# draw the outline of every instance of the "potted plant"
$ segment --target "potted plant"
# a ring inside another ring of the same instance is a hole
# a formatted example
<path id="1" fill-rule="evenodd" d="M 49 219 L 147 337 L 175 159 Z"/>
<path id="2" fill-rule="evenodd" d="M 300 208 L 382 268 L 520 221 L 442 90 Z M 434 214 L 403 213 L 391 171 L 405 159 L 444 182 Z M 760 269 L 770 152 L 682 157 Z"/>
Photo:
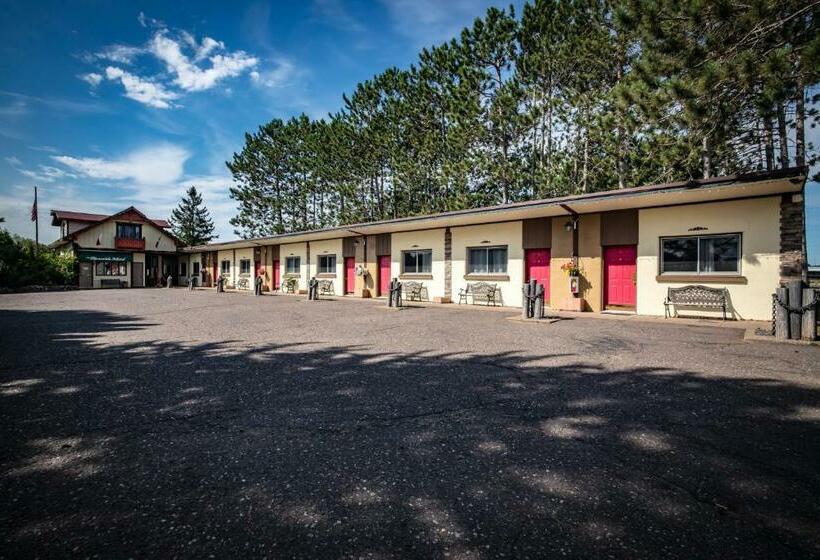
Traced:
<path id="1" fill-rule="evenodd" d="M 581 270 L 580 266 L 578 262 L 574 260 L 562 264 L 561 270 L 567 273 L 568 276 L 573 277 L 579 277 L 581 274 Z"/>

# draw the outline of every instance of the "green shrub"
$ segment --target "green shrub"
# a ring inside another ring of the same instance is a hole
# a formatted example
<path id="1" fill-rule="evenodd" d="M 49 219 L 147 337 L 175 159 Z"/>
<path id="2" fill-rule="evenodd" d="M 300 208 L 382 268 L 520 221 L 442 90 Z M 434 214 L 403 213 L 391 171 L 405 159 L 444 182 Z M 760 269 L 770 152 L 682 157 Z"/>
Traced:
<path id="1" fill-rule="evenodd" d="M 73 254 L 53 250 L 41 244 L 35 256 L 35 244 L 32 240 L 13 235 L 4 230 L 0 230 L 0 288 L 17 288 L 36 285 L 60 285 L 73 284 L 76 276 L 76 259 Z"/>

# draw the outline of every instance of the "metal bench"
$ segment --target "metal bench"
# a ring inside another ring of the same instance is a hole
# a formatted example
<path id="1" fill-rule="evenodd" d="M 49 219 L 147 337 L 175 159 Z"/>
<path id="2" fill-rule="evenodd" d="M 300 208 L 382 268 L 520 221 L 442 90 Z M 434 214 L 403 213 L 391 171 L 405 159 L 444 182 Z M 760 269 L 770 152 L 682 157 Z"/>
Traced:
<path id="1" fill-rule="evenodd" d="M 295 293 L 298 285 L 298 281 L 297 278 L 290 277 L 292 278 L 286 278 L 282 284 L 282 289 L 283 293 L 291 293 L 291 294 Z"/>
<path id="2" fill-rule="evenodd" d="M 491 303 L 493 306 L 497 306 L 496 296 L 498 292 L 498 285 L 485 282 L 467 283 L 466 288 L 462 288 L 459 292 L 459 304 L 467 302 L 468 297 L 472 297 L 473 304 L 475 304 L 477 299 L 484 302 L 488 307 Z"/>
<path id="3" fill-rule="evenodd" d="M 664 301 L 665 311 L 665 317 L 670 318 L 670 307 L 674 308 L 672 317 L 678 317 L 678 307 L 712 310 L 722 309 L 723 320 L 726 320 L 727 292 L 726 288 L 712 288 L 700 285 L 690 285 L 678 288 L 669 288 L 667 297 Z"/>
<path id="4" fill-rule="evenodd" d="M 406 281 L 402 282 L 402 286 L 403 298 L 409 301 L 422 301 L 422 294 L 424 287 L 422 282 L 412 281 Z"/>
<path id="5" fill-rule="evenodd" d="M 335 291 L 334 284 L 332 280 L 328 280 L 318 280 L 318 285 L 319 295 L 335 295 Z"/>
<path id="6" fill-rule="evenodd" d="M 100 288 L 120 288 L 124 286 L 124 282 L 118 279 L 106 279 L 104 278 L 100 280 Z"/>

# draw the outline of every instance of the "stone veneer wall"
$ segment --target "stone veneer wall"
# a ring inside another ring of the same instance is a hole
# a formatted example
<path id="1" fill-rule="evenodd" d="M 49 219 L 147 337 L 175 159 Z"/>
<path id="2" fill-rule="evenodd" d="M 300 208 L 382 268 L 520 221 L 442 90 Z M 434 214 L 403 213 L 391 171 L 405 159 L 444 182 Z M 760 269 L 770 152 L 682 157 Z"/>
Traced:
<path id="1" fill-rule="evenodd" d="M 803 193 L 782 195 L 780 206 L 780 279 L 781 283 L 804 278 L 806 270 L 805 247 L 805 220 L 804 197 Z"/>

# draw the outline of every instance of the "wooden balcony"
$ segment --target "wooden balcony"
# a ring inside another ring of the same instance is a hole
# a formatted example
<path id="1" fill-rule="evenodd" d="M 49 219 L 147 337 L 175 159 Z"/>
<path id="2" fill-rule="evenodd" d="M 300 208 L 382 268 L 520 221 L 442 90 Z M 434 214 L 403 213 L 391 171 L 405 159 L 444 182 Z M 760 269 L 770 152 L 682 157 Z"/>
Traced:
<path id="1" fill-rule="evenodd" d="M 118 249 L 143 250 L 145 249 L 145 238 L 138 239 L 122 238 L 117 237 L 115 240 L 115 247 Z"/>

